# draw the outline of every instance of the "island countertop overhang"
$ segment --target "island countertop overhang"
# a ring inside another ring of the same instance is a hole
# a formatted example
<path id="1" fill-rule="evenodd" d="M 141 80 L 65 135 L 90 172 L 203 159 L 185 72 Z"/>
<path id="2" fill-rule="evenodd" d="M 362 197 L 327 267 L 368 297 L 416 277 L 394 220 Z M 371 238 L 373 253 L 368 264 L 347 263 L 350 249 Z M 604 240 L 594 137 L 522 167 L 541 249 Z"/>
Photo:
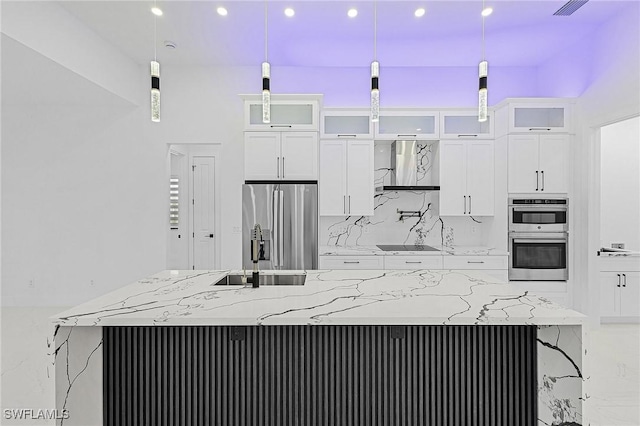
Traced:
<path id="1" fill-rule="evenodd" d="M 243 272 L 230 270 L 204 271 L 178 271 L 166 270 L 140 280 L 54 316 L 54 324 L 64 326 L 148 326 L 153 325 L 196 326 L 308 325 L 577 325 L 585 323 L 586 316 L 531 294 L 480 271 L 450 270 L 334 270 L 276 271 L 285 274 L 305 272 L 308 276 L 303 286 L 265 286 L 255 289 L 248 286 L 218 286 L 214 284 L 228 274 Z M 275 271 L 263 271 L 267 275 Z"/>

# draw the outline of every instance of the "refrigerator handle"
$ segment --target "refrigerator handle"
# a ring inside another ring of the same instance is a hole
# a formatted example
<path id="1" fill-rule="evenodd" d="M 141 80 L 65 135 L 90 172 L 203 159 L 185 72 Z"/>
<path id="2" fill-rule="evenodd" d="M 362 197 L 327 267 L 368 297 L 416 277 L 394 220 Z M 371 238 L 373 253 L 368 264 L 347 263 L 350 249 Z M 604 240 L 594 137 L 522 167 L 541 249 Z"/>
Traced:
<path id="1" fill-rule="evenodd" d="M 277 204 L 276 197 L 277 190 L 274 189 L 272 195 L 272 224 L 271 228 L 272 232 L 272 245 L 271 249 L 273 258 L 273 265 L 276 266 L 278 265 L 278 258 L 279 254 L 278 247 L 278 235 L 279 235 L 277 227 L 279 223 L 278 218 Z"/>
<path id="2" fill-rule="evenodd" d="M 283 206 L 284 200 L 284 191 L 279 191 L 279 212 L 278 217 L 280 222 L 278 228 L 279 233 L 278 242 L 280 251 L 279 258 L 279 267 L 285 266 L 283 265 L 284 251 L 284 210 Z"/>

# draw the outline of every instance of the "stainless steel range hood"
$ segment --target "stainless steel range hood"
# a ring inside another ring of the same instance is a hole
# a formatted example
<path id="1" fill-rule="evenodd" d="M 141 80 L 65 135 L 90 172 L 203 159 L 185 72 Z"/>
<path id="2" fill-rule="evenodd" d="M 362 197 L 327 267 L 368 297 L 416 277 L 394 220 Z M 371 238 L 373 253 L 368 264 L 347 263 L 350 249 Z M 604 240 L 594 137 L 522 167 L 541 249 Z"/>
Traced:
<path id="1" fill-rule="evenodd" d="M 418 161 L 418 144 L 416 140 L 399 140 L 393 142 L 391 146 L 391 163 L 390 167 L 392 170 L 390 185 L 381 186 L 376 188 L 377 191 L 394 190 L 392 191 L 403 190 L 439 190 L 441 187 L 434 185 L 418 185 L 417 181 Z"/>

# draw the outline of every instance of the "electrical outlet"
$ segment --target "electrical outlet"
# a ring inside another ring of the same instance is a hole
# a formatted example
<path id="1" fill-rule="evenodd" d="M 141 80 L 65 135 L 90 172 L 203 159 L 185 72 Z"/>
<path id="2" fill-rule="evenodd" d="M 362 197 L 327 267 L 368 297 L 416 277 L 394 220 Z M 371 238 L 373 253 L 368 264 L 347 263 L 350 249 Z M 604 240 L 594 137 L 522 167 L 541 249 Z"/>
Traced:
<path id="1" fill-rule="evenodd" d="M 362 227 L 363 231 L 364 234 L 368 234 L 370 231 L 370 229 L 368 225 L 366 225 Z"/>
<path id="2" fill-rule="evenodd" d="M 236 234 L 240 234 L 241 232 L 241 228 L 237 226 L 233 227 L 233 233 Z"/>
<path id="3" fill-rule="evenodd" d="M 472 224 L 470 228 L 470 233 L 472 234 L 476 234 L 477 232 L 477 226 L 474 224 Z"/>
<path id="4" fill-rule="evenodd" d="M 90 281 L 90 286 L 93 287 L 95 286 L 95 283 L 93 279 L 91 280 Z"/>
<path id="5" fill-rule="evenodd" d="M 30 279 L 28 283 L 28 287 L 31 288 L 35 288 L 35 279 Z"/>
<path id="6" fill-rule="evenodd" d="M 612 243 L 611 246 L 612 248 L 619 249 L 623 249 L 625 248 L 625 244 L 623 243 Z"/>

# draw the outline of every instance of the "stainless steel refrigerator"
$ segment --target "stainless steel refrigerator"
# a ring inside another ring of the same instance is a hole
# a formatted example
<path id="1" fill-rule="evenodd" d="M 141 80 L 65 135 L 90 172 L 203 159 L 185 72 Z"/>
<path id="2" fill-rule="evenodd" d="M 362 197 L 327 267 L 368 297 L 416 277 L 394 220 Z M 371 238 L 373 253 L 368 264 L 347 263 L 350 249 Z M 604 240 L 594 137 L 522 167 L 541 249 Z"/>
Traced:
<path id="1" fill-rule="evenodd" d="M 242 235 L 243 265 L 248 271 L 253 267 L 251 256 L 251 240 L 255 225 L 259 224 L 262 229 L 262 236 L 259 266 L 260 270 L 293 269 L 293 270 L 318 269 L 318 196 L 316 183 L 252 183 L 243 185 L 243 230 Z"/>

